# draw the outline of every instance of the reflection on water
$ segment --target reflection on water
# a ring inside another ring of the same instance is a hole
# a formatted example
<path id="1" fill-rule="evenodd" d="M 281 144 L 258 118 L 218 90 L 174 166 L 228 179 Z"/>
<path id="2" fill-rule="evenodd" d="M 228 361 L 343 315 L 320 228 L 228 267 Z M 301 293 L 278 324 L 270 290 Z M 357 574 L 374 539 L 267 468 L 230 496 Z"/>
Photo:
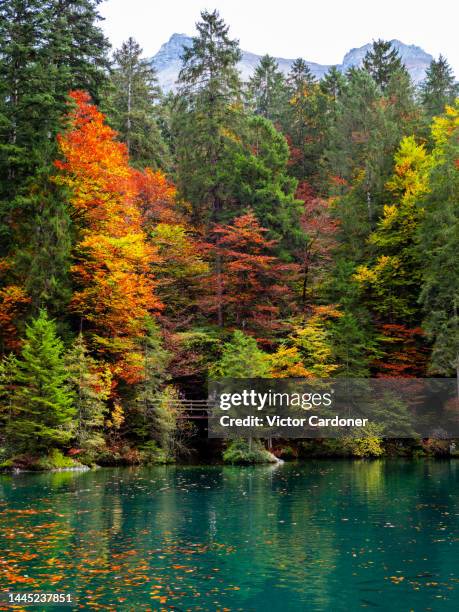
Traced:
<path id="1" fill-rule="evenodd" d="M 458 464 L 454 462 L 364 461 L 344 462 L 318 461 L 299 465 L 250 468 L 226 467 L 170 467 L 106 470 L 87 473 L 60 473 L 37 475 L 0 476 L 0 545 L 0 588 L 18 591 L 74 592 L 80 604 L 75 609 L 114 610 L 302 610 L 315 611 L 369 609 L 391 610 L 459 610 L 459 513 Z"/>

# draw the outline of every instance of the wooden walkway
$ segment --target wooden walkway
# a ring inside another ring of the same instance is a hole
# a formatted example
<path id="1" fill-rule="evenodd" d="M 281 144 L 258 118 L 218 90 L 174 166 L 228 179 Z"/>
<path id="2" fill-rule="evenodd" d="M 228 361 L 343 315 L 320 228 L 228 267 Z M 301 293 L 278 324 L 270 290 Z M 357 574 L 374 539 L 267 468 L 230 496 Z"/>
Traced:
<path id="1" fill-rule="evenodd" d="M 176 399 L 178 400 L 169 400 L 167 404 L 179 412 L 178 419 L 194 420 L 205 419 L 209 419 L 209 412 L 214 404 L 209 400 Z"/>

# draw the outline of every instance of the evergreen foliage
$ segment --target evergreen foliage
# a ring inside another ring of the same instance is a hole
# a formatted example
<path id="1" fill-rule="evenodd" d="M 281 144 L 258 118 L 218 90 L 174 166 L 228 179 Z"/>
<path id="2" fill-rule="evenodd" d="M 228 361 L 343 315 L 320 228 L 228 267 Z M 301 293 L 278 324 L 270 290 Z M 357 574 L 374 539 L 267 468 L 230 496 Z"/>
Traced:
<path id="1" fill-rule="evenodd" d="M 437 60 L 433 59 L 426 72 L 425 78 L 420 87 L 420 98 L 426 114 L 429 120 L 433 117 L 443 114 L 446 106 L 454 104 L 455 98 L 459 96 L 459 85 L 456 81 L 452 69 L 446 59 L 441 54 Z"/>
<path id="2" fill-rule="evenodd" d="M 168 168 L 170 164 L 169 154 L 159 127 L 161 92 L 159 88 L 155 71 L 148 59 L 142 59 L 142 50 L 140 46 L 133 38 L 129 38 L 120 48 L 114 52 L 114 65 L 111 72 L 108 95 L 106 103 L 111 125 L 118 133 L 121 140 L 126 143 L 128 154 L 133 165 L 141 168 L 148 166 L 155 168 Z"/>
<path id="3" fill-rule="evenodd" d="M 55 446 L 65 445 L 72 438 L 72 420 L 75 414 L 74 395 L 67 381 L 68 376 L 63 354 L 63 344 L 57 336 L 55 323 L 47 317 L 46 311 L 42 310 L 37 318 L 26 327 L 26 338 L 17 362 L 17 369 L 14 379 L 15 388 L 12 393 L 12 407 L 6 426 L 7 439 L 14 445 L 15 450 L 34 452 L 47 451 Z"/>
<path id="4" fill-rule="evenodd" d="M 183 453 L 193 432 L 180 408 L 182 398 L 206 398 L 208 377 L 384 377 L 459 376 L 459 212 L 458 87 L 446 58 L 433 60 L 417 93 L 398 52 L 387 41 L 375 41 L 361 65 L 342 74 L 335 66 L 319 81 L 301 57 L 285 77 L 272 57 L 264 55 L 248 83 L 243 84 L 237 67 L 242 53 L 218 11 L 203 11 L 190 47 L 185 49 L 176 93 L 161 95 L 153 68 L 131 37 L 107 60 L 108 44 L 100 28 L 99 0 L 3 0 L 0 4 L 0 437 L 2 459 L 24 453 L 21 465 L 72 467 L 72 453 L 89 463 L 169 462 Z M 379 456 L 383 448 L 380 431 L 368 430 L 362 438 L 321 445 L 331 454 Z M 225 452 L 227 462 L 266 459 L 262 445 L 234 441 Z M 396 423 L 408 424 L 406 406 L 389 397 L 385 406 L 375 405 L 375 415 L 389 412 Z"/>

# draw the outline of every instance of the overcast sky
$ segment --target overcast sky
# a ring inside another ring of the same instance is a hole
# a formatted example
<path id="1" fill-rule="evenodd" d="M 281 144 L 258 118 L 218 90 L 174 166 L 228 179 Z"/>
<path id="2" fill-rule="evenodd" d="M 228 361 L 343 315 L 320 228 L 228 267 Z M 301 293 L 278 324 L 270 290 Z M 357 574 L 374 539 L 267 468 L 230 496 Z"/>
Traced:
<path id="1" fill-rule="evenodd" d="M 377 38 L 390 39 L 396 38 L 407 44 L 416 44 L 436 57 L 441 53 L 447 58 L 459 77 L 459 1 L 450 0 L 312 0 L 148 0 L 106 0 L 101 6 L 101 13 L 106 19 L 103 25 L 107 35 L 115 47 L 131 35 L 143 46 L 145 55 L 154 55 L 161 45 L 175 32 L 193 35 L 200 10 L 217 8 L 230 27 L 231 37 L 238 38 L 243 49 L 260 54 L 268 53 L 277 57 L 294 58 L 299 57 L 325 64 L 341 63 L 344 54 L 352 47 L 358 47 Z"/>

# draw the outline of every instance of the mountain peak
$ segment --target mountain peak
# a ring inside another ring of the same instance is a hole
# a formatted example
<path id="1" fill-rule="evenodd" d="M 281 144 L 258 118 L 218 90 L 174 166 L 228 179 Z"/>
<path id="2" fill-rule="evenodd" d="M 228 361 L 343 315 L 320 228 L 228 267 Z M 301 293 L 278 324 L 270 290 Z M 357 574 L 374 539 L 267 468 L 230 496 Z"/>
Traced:
<path id="1" fill-rule="evenodd" d="M 175 89 L 177 77 L 181 67 L 181 58 L 184 48 L 190 47 L 192 43 L 192 38 L 184 33 L 174 33 L 167 42 L 162 45 L 158 52 L 151 60 L 158 74 L 159 83 L 165 92 Z M 415 83 L 423 80 L 426 70 L 433 58 L 420 47 L 412 44 L 408 45 L 396 39 L 390 41 L 392 45 L 399 53 L 403 62 Z M 352 49 L 346 53 L 341 64 L 336 65 L 343 73 L 351 67 L 360 66 L 366 53 L 371 47 L 373 43 L 367 43 L 366 45 Z M 242 58 L 239 64 L 242 79 L 246 81 L 250 78 L 261 56 L 242 50 Z M 320 80 L 331 66 L 307 61 L 307 64 L 314 75 Z M 288 74 L 294 59 L 275 58 L 279 64 L 279 68 L 284 74 Z"/>

